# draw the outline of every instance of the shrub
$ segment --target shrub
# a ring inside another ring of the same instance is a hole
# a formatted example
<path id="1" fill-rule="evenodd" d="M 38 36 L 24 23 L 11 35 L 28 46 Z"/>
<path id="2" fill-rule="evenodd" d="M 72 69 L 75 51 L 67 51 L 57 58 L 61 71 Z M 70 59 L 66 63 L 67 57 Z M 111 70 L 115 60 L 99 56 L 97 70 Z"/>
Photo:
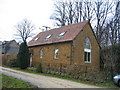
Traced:
<path id="1" fill-rule="evenodd" d="M 47 74 L 50 74 L 50 70 L 47 70 Z"/>
<path id="2" fill-rule="evenodd" d="M 63 73 L 62 72 L 60 76 L 64 77 L 66 75 Z"/>
<path id="3" fill-rule="evenodd" d="M 42 69 L 43 74 L 44 73 L 47 73 L 47 70 L 46 69 Z"/>
<path id="4" fill-rule="evenodd" d="M 75 75 L 74 78 L 77 79 L 80 77 L 77 75 Z"/>
<path id="5" fill-rule="evenodd" d="M 29 58 L 30 56 L 28 47 L 26 43 L 27 42 L 22 42 L 24 43 L 21 43 L 19 50 L 19 52 L 17 58 L 18 61 L 17 62 L 20 68 L 22 69 L 26 69 L 29 65 Z"/>
<path id="6" fill-rule="evenodd" d="M 68 77 L 68 74 L 64 74 L 64 77 Z"/>
<path id="7" fill-rule="evenodd" d="M 34 67 L 28 67 L 27 70 L 30 71 L 36 72 L 36 68 Z"/>
<path id="8" fill-rule="evenodd" d="M 55 71 L 50 71 L 50 74 L 55 75 Z"/>
<path id="9" fill-rule="evenodd" d="M 7 65 L 11 67 L 17 67 L 18 66 L 17 63 L 17 59 L 16 58 L 12 58 L 7 61 Z"/>
<path id="10" fill-rule="evenodd" d="M 42 68 L 41 63 L 40 63 L 36 65 L 36 72 L 42 73 Z"/>
<path id="11" fill-rule="evenodd" d="M 120 60 L 120 43 L 118 44 L 117 44 L 110 46 L 105 47 L 101 49 L 101 55 L 100 53 L 101 58 L 100 56 L 100 61 L 101 65 L 100 63 L 101 69 L 102 70 L 106 70 L 106 72 L 112 72 L 110 73 L 113 74 L 120 73 L 119 67 L 120 69 L 120 62 L 119 64 Z M 112 76 L 114 75 L 112 75 L 110 75 Z"/>
<path id="12" fill-rule="evenodd" d="M 54 72 L 56 73 L 54 74 L 59 76 L 59 72 Z"/>

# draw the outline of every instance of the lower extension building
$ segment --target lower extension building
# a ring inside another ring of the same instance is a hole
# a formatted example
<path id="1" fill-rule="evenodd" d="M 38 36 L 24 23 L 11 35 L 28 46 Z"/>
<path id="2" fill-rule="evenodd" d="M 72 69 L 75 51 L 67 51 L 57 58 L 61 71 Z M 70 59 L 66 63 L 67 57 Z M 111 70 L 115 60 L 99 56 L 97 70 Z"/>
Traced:
<path id="1" fill-rule="evenodd" d="M 85 21 L 79 23 L 61 27 L 46 31 L 42 32 L 41 32 L 37 35 L 29 42 L 28 43 L 29 49 L 31 53 L 30 63 L 31 65 L 35 65 L 41 62 L 43 70 L 50 70 L 60 72 L 73 72 L 73 71 L 78 73 L 92 71 L 99 70 L 99 67 L 100 63 L 99 59 L 100 53 L 99 55 L 100 48 L 98 42 L 90 24 L 89 21 Z"/>

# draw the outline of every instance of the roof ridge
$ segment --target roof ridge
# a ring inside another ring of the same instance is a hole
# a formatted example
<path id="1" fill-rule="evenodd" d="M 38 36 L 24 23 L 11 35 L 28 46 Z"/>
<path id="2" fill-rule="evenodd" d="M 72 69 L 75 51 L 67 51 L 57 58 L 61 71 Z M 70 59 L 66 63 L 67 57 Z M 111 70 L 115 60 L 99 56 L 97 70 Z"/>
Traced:
<path id="1" fill-rule="evenodd" d="M 67 27 L 69 27 L 80 24 L 81 23 L 86 23 L 84 22 L 88 23 L 89 21 L 90 20 L 85 20 L 85 21 L 72 24 L 63 26 L 56 28 L 55 28 L 48 30 L 42 32 L 45 32 L 50 31 L 55 29 L 59 29 Z M 41 32 L 40 31 L 40 33 L 41 33 Z"/>
<path id="2" fill-rule="evenodd" d="M 52 29 L 47 31 L 41 32 L 35 36 L 32 40 L 28 42 L 28 46 L 40 45 L 47 44 L 55 43 L 69 41 L 75 40 L 74 39 L 84 27 L 89 21 L 87 20 L 82 22 L 81 22 L 69 25 L 68 25 L 61 27 Z M 59 38 L 57 38 L 60 33 L 65 32 L 66 30 L 66 32 L 63 37 Z M 53 34 L 50 38 L 46 40 L 45 38 L 49 35 L 52 34 Z M 35 39 L 39 37 L 39 39 L 35 40 Z"/>

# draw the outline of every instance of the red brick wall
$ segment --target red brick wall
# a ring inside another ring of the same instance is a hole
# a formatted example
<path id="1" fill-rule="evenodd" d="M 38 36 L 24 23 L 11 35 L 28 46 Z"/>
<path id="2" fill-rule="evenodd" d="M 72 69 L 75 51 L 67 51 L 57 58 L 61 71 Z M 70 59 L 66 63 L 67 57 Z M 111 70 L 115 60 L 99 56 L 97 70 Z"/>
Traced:
<path id="1" fill-rule="evenodd" d="M 12 55 L 7 54 L 3 54 L 1 55 L 2 57 L 2 65 L 6 65 L 8 60 L 11 58 L 16 58 L 17 56 L 17 54 L 10 54 Z"/>

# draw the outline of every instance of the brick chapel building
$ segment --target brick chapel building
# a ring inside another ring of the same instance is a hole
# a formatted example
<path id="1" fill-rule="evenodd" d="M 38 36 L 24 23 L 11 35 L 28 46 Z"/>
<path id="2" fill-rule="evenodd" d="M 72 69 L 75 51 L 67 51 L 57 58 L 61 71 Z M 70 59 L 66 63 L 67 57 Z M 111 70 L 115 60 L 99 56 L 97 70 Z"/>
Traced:
<path id="1" fill-rule="evenodd" d="M 75 71 L 75 70 L 80 72 L 94 70 L 99 69 L 100 62 L 99 59 L 100 53 L 100 48 L 97 40 L 89 21 L 85 21 L 79 23 L 61 27 L 46 31 L 42 32 L 41 32 L 32 39 L 28 44 L 31 54 L 31 65 L 36 65 L 34 64 L 40 63 L 42 64 L 42 68 L 48 70 L 63 71 L 61 72 L 71 71 Z"/>

